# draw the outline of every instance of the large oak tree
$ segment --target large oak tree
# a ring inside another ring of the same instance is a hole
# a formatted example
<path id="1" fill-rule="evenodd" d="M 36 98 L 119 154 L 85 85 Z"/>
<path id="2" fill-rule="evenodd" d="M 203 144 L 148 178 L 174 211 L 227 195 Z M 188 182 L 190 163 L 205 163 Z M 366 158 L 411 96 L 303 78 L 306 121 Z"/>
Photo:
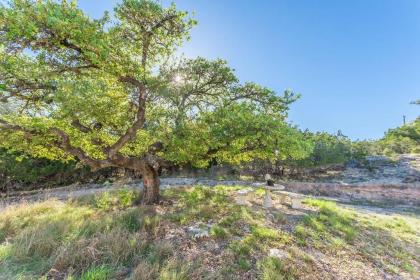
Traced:
<path id="1" fill-rule="evenodd" d="M 174 4 L 165 8 L 153 1 L 145 0 L 123 0 L 115 9 L 112 17 L 106 14 L 100 19 L 91 19 L 72 1 L 14 0 L 0 7 L 0 145 L 8 149 L 23 151 L 33 156 L 67 160 L 75 159 L 95 170 L 107 167 L 120 167 L 136 170 L 142 174 L 144 183 L 143 203 L 156 203 L 159 199 L 159 181 L 156 169 L 167 164 L 206 166 L 211 159 L 222 162 L 239 163 L 257 158 L 270 159 L 287 156 L 300 157 L 305 154 L 305 144 L 297 131 L 284 123 L 288 106 L 297 96 L 287 91 L 281 96 L 266 88 L 253 83 L 240 84 L 232 69 L 223 60 L 189 59 L 176 59 L 175 51 L 188 36 L 195 22 L 186 12 L 177 10 Z"/>

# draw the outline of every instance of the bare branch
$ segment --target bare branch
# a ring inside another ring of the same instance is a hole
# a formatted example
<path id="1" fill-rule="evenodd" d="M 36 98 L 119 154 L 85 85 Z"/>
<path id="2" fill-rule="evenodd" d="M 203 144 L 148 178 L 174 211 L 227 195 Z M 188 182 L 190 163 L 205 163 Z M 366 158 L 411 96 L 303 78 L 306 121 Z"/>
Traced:
<path id="1" fill-rule="evenodd" d="M 105 160 L 97 160 L 90 157 L 80 148 L 71 145 L 70 138 L 65 132 L 57 128 L 51 128 L 50 131 L 56 135 L 61 139 L 60 146 L 64 151 L 73 155 L 77 157 L 78 159 L 87 164 L 94 170 L 110 166 L 113 164 Z"/>

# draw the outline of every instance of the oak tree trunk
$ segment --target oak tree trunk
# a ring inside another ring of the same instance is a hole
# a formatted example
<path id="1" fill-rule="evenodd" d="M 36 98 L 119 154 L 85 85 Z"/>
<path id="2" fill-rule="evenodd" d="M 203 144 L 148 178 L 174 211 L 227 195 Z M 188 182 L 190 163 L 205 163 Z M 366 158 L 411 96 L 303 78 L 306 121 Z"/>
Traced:
<path id="1" fill-rule="evenodd" d="M 143 187 L 144 185 L 142 199 L 141 203 L 144 204 L 148 205 L 155 204 L 159 202 L 159 190 L 160 182 L 157 171 L 152 167 L 152 166 L 146 165 L 143 171 Z"/>

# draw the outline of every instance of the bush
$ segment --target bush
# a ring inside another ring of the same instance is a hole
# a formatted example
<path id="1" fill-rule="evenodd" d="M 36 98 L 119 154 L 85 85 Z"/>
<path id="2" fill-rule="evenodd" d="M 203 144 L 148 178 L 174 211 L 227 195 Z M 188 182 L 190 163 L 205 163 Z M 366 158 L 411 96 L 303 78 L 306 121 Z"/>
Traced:
<path id="1" fill-rule="evenodd" d="M 95 197 L 96 207 L 100 209 L 106 210 L 110 210 L 112 207 L 114 203 L 113 199 L 109 192 L 103 192 Z"/>
<path id="2" fill-rule="evenodd" d="M 39 158 L 34 158 L 21 153 L 14 152 L 3 149 L 0 148 L 0 191 L 8 186 L 13 190 L 14 186 L 16 185 L 24 189 L 31 189 L 33 186 L 41 184 L 45 186 L 60 185 L 72 183 L 74 181 L 79 177 L 88 172 L 88 168 L 80 169 L 76 168 L 76 162 L 72 161 L 67 163 L 59 161 L 55 161 Z"/>
<path id="3" fill-rule="evenodd" d="M 118 190 L 118 195 L 119 205 L 124 208 L 132 205 L 136 198 L 136 195 L 134 191 L 127 189 L 122 189 Z"/>
<path id="4" fill-rule="evenodd" d="M 386 155 L 391 156 L 399 154 L 414 153 L 420 153 L 420 118 L 417 118 L 414 122 L 407 124 L 397 128 L 388 130 L 383 138 L 377 142 L 381 153 Z"/>

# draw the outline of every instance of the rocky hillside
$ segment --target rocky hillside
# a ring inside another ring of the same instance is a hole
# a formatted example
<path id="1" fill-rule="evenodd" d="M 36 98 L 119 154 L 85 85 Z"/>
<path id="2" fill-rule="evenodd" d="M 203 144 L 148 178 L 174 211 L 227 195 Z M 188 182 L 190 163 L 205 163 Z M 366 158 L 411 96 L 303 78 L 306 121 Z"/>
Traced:
<path id="1" fill-rule="evenodd" d="M 338 182 L 349 183 L 367 182 L 377 184 L 387 184 L 410 183 L 420 183 L 420 155 L 407 154 L 409 155 L 401 155 L 394 160 L 383 156 L 373 156 L 367 157 L 365 166 L 359 167 L 350 165 L 341 173 L 337 179 Z"/>

